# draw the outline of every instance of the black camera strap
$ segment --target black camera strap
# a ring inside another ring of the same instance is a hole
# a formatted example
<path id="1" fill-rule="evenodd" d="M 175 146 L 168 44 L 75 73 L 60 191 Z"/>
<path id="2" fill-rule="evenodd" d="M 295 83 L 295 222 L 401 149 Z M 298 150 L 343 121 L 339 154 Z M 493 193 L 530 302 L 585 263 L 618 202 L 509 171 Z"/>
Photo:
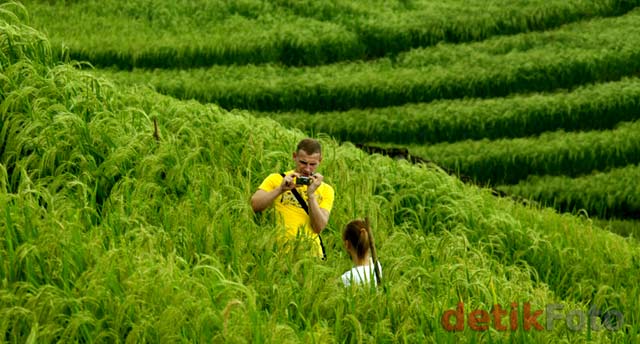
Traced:
<path id="1" fill-rule="evenodd" d="M 305 212 L 309 215 L 309 210 L 308 205 L 306 202 L 297 190 L 298 189 L 294 188 L 290 190 L 294 196 L 301 206 Z M 322 260 L 326 260 L 326 253 L 324 245 L 320 234 L 319 233 L 317 234 L 319 239 L 323 257 L 322 256 Z M 284 179 L 285 175 L 284 173 L 280 173 L 280 174 Z"/>

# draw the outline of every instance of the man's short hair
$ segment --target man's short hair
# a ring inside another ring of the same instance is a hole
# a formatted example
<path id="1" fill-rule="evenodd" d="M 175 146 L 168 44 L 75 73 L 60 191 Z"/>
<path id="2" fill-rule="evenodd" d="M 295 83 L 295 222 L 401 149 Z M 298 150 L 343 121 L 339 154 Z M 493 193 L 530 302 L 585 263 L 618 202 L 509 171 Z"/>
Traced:
<path id="1" fill-rule="evenodd" d="M 319 142 L 319 141 L 316 140 L 311 138 L 305 138 L 298 143 L 296 152 L 299 152 L 300 150 L 304 151 L 307 155 L 312 155 L 316 153 L 322 154 L 321 150 L 321 146 Z"/>

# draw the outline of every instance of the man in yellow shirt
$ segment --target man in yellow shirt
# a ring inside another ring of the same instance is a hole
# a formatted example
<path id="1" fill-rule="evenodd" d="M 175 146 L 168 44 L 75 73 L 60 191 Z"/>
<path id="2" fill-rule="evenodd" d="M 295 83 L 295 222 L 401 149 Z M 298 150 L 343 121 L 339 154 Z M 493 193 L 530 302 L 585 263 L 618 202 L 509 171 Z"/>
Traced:
<path id="1" fill-rule="evenodd" d="M 323 182 L 323 176 L 315 172 L 322 160 L 321 144 L 316 140 L 308 138 L 299 142 L 296 150 L 293 154 L 295 169 L 282 174 L 275 173 L 271 174 L 265 179 L 251 198 L 251 204 L 254 212 L 263 211 L 274 203 L 277 216 L 278 223 L 284 227 L 282 235 L 278 238 L 280 242 L 287 243 L 300 237 L 312 239 L 314 248 L 313 255 L 325 258 L 324 248 L 321 241 L 320 234 L 327 225 L 334 200 L 334 189 L 328 184 Z"/>

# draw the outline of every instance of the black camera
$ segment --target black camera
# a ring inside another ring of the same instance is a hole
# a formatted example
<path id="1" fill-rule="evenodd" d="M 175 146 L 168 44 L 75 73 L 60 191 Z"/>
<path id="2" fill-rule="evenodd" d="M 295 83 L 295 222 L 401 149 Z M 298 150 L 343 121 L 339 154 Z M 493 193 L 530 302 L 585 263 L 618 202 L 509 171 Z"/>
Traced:
<path id="1" fill-rule="evenodd" d="M 296 178 L 296 185 L 310 185 L 312 182 L 312 178 L 304 176 L 301 176 Z"/>

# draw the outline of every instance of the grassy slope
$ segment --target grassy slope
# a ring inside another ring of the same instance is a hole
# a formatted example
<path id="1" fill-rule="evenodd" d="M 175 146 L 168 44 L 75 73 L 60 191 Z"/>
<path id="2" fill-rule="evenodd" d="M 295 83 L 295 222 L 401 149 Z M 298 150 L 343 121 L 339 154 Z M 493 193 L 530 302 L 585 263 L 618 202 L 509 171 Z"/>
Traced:
<path id="1" fill-rule="evenodd" d="M 468 140 L 451 143 L 443 143 L 432 145 L 408 145 L 409 152 L 413 155 L 434 161 L 446 168 L 471 177 L 480 183 L 493 185 L 514 184 L 530 175 L 562 175 L 574 177 L 597 171 L 603 171 L 640 162 L 640 121 L 622 122 L 612 130 L 603 130 L 567 132 L 561 130 L 554 132 L 546 132 L 536 137 L 526 137 L 510 139 L 486 140 Z"/>
<path id="2" fill-rule="evenodd" d="M 511 138 L 539 135 L 547 131 L 575 131 L 611 129 L 620 122 L 640 119 L 640 114 L 637 110 L 640 103 L 640 78 L 632 77 L 613 82 L 589 84 L 574 89 L 542 93 L 516 94 L 507 97 L 483 99 L 465 98 L 424 103 L 410 103 L 398 106 L 315 113 L 313 116 L 301 111 L 267 113 L 255 112 L 260 116 L 268 116 L 288 127 L 297 128 L 306 132 L 324 133 L 345 141 L 364 143 L 377 141 L 392 144 L 430 144 L 468 140 Z"/>
<path id="3" fill-rule="evenodd" d="M 606 173 L 596 173 L 576 178 L 571 178 L 564 176 L 533 176 L 515 185 L 501 185 L 498 189 L 512 195 L 521 196 L 526 196 L 530 199 L 544 203 L 548 200 L 555 199 L 553 206 L 564 211 L 572 211 L 576 212 L 583 208 L 588 214 L 602 218 L 640 218 L 640 187 L 634 182 L 640 178 L 640 165 L 631 164 L 623 168 L 612 169 Z M 638 237 L 637 232 L 634 237 Z M 575 197 L 579 195 L 583 197 Z"/>
<path id="4" fill-rule="evenodd" d="M 523 207 L 468 186 L 430 167 L 410 165 L 379 156 L 368 156 L 353 147 L 324 138 L 326 156 L 323 170 L 339 195 L 326 236 L 330 259 L 327 263 L 274 251 L 270 221 L 253 215 L 246 201 L 264 174 L 289 167 L 290 148 L 304 134 L 285 129 L 274 122 L 245 115 L 231 115 L 216 107 L 174 100 L 140 88 L 116 89 L 108 82 L 64 65 L 55 67 L 47 58 L 47 44 L 18 23 L 2 27 L 18 44 L 3 47 L 2 109 L 3 141 L 0 180 L 1 226 L 0 259 L 0 326 L 6 342 L 74 340 L 309 342 L 314 341 L 469 341 L 501 338 L 527 342 L 554 341 L 582 342 L 588 335 L 600 342 L 632 340 L 638 333 L 637 305 L 638 245 L 571 217 Z M 536 309 L 560 301 L 570 310 L 591 303 L 623 311 L 628 334 L 571 332 L 559 322 L 554 332 L 525 331 L 445 333 L 439 324 L 440 315 L 461 300 L 469 308 L 489 309 L 493 303 L 531 302 Z M 350 264 L 340 245 L 339 230 L 350 218 L 371 215 L 385 271 L 385 288 L 378 293 L 343 290 L 336 279 Z M 156 144 L 151 135 L 151 117 L 158 118 L 162 140 Z"/>
<path id="5" fill-rule="evenodd" d="M 280 0 L 208 1 L 194 0 L 151 2 L 145 0 L 115 1 L 26 1 L 34 15 L 33 25 L 49 32 L 56 47 L 62 44 L 69 47 L 71 58 L 91 61 L 96 65 L 108 66 L 115 65 L 126 69 L 134 67 L 178 68 L 224 64 L 279 62 L 292 65 L 313 65 L 393 55 L 417 47 L 434 45 L 442 41 L 457 43 L 484 39 L 497 34 L 511 34 L 553 28 L 566 23 L 588 18 L 623 14 L 638 4 L 638 0 L 553 1 L 531 0 L 515 4 L 509 0 L 477 1 L 450 0 L 445 2 L 423 1 L 370 1 L 365 3 L 354 1 L 296 1 Z"/>

